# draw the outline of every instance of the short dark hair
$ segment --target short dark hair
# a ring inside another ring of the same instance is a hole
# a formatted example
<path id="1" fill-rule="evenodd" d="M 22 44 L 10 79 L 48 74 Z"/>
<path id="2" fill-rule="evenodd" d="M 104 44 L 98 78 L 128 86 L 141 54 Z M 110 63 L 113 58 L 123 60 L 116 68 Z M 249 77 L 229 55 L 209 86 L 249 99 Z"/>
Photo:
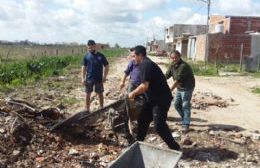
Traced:
<path id="1" fill-rule="evenodd" d="M 131 52 L 135 51 L 135 48 L 130 48 L 129 51 Z"/>
<path id="2" fill-rule="evenodd" d="M 94 40 L 88 40 L 87 45 L 89 45 L 87 46 L 94 45 L 96 44 Z"/>
<path id="3" fill-rule="evenodd" d="M 141 45 L 136 45 L 138 46 L 134 47 L 135 54 L 138 55 L 140 54 L 145 57 L 146 55 L 146 48 L 145 47 Z"/>
<path id="4" fill-rule="evenodd" d="M 174 54 L 175 55 L 181 57 L 181 53 L 177 50 L 173 50 L 175 51 L 170 52 L 170 55 Z"/>

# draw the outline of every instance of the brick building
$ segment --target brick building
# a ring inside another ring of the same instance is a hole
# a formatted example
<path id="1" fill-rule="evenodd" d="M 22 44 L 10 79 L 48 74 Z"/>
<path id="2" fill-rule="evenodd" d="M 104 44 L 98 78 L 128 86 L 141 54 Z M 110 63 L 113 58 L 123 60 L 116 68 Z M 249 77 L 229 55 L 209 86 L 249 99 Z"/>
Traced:
<path id="1" fill-rule="evenodd" d="M 158 40 L 154 39 L 150 42 L 147 42 L 146 45 L 147 51 L 150 52 L 155 52 L 159 50 L 161 51 L 162 50 L 166 50 L 165 41 L 163 40 Z"/>
<path id="2" fill-rule="evenodd" d="M 201 35 L 197 36 L 193 36 L 189 37 L 188 48 L 188 58 L 192 58 L 193 60 L 208 61 L 212 62 L 217 61 L 222 62 L 228 60 L 232 62 L 239 62 L 241 55 L 241 50 L 244 58 L 251 56 L 252 44 L 252 35 L 249 34 L 260 31 L 260 17 L 248 16 L 227 16 L 211 15 L 209 23 L 209 29 L 208 34 Z"/>
<path id="3" fill-rule="evenodd" d="M 205 34 L 207 30 L 207 25 L 198 25 L 180 24 L 175 24 L 175 25 L 168 27 L 165 30 L 165 41 L 168 51 L 173 50 L 177 50 L 185 57 L 187 56 L 188 42 L 188 38 L 191 36 L 202 34 Z"/>

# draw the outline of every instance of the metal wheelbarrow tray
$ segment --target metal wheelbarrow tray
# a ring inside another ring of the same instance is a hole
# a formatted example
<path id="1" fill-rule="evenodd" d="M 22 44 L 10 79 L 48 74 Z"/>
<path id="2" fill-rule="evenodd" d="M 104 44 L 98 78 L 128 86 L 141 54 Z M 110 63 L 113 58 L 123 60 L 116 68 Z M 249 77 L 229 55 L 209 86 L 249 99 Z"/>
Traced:
<path id="1" fill-rule="evenodd" d="M 142 142 L 136 142 L 133 144 L 110 165 L 109 168 L 174 168 L 181 157 L 182 153 L 178 151 L 167 149 L 160 148 L 155 146 L 154 145 Z"/>

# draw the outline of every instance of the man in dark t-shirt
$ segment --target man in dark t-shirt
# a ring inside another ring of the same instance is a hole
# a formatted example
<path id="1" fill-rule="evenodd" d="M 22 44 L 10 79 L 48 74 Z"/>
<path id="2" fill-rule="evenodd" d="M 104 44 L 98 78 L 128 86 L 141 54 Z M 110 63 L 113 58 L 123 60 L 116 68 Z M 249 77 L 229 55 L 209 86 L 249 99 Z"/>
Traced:
<path id="1" fill-rule="evenodd" d="M 165 77 L 163 73 L 157 64 L 150 60 L 146 55 L 146 48 L 142 46 L 135 46 L 135 62 L 140 65 L 141 83 L 137 88 L 128 94 L 129 99 L 134 99 L 138 95 L 143 94 L 141 93 L 146 93 L 148 97 L 148 101 L 140 114 L 138 121 L 137 135 L 136 139 L 139 141 L 143 141 L 147 133 L 150 124 L 153 120 L 155 125 L 156 130 L 160 136 L 171 149 L 180 150 L 180 146 L 177 143 L 172 136 L 168 126 L 166 122 L 167 116 L 168 111 L 170 107 L 172 99 L 173 98 Z"/>
<path id="2" fill-rule="evenodd" d="M 85 87 L 86 97 L 85 108 L 88 112 L 90 108 L 90 101 L 91 93 L 93 92 L 93 88 L 95 88 L 95 92 L 99 95 L 100 108 L 104 107 L 103 106 L 104 98 L 103 93 L 104 89 L 103 84 L 106 80 L 109 69 L 108 62 L 105 56 L 101 53 L 96 51 L 96 45 L 94 40 L 89 40 L 87 46 L 88 44 L 88 53 L 84 56 L 82 64 L 82 84 L 86 86 Z M 103 67 L 105 67 L 104 73 L 103 71 Z"/>

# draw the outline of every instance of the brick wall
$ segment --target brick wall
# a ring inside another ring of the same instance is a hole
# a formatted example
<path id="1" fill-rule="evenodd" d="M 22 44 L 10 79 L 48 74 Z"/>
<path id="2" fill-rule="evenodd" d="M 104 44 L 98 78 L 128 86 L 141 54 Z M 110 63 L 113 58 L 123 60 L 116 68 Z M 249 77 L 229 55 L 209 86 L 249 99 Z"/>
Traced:
<path id="1" fill-rule="evenodd" d="M 247 31 L 256 31 L 260 30 L 260 17 L 231 17 L 231 19 L 230 24 L 231 22 L 230 29 L 230 33 L 233 34 L 243 34 Z"/>
<path id="2" fill-rule="evenodd" d="M 213 62 L 217 60 L 223 62 L 227 60 L 227 59 L 232 62 L 239 62 L 240 60 L 241 45 L 243 42 L 243 56 L 249 56 L 251 51 L 251 36 L 249 35 L 240 35 L 222 34 L 209 34 L 209 62 Z"/>
<path id="3" fill-rule="evenodd" d="M 227 17 L 220 15 L 211 15 L 210 18 L 209 23 L 212 24 L 216 24 L 220 21 L 221 21 Z"/>
<path id="4" fill-rule="evenodd" d="M 206 55 L 205 51 L 206 47 L 205 49 L 206 45 L 206 35 L 199 35 L 197 36 L 196 37 L 196 46 L 195 50 L 196 50 L 195 60 L 198 61 L 205 61 L 205 53 Z"/>
<path id="5" fill-rule="evenodd" d="M 215 26 L 220 23 L 222 23 L 224 26 L 224 33 L 229 34 L 227 33 L 234 34 L 243 34 L 247 31 L 259 31 L 260 29 L 260 17 L 255 17 L 251 16 L 247 17 L 243 16 L 227 16 L 213 15 L 211 16 L 210 17 L 210 23 L 209 21 L 210 26 L 209 31 L 210 33 L 214 33 L 215 29 Z"/>

